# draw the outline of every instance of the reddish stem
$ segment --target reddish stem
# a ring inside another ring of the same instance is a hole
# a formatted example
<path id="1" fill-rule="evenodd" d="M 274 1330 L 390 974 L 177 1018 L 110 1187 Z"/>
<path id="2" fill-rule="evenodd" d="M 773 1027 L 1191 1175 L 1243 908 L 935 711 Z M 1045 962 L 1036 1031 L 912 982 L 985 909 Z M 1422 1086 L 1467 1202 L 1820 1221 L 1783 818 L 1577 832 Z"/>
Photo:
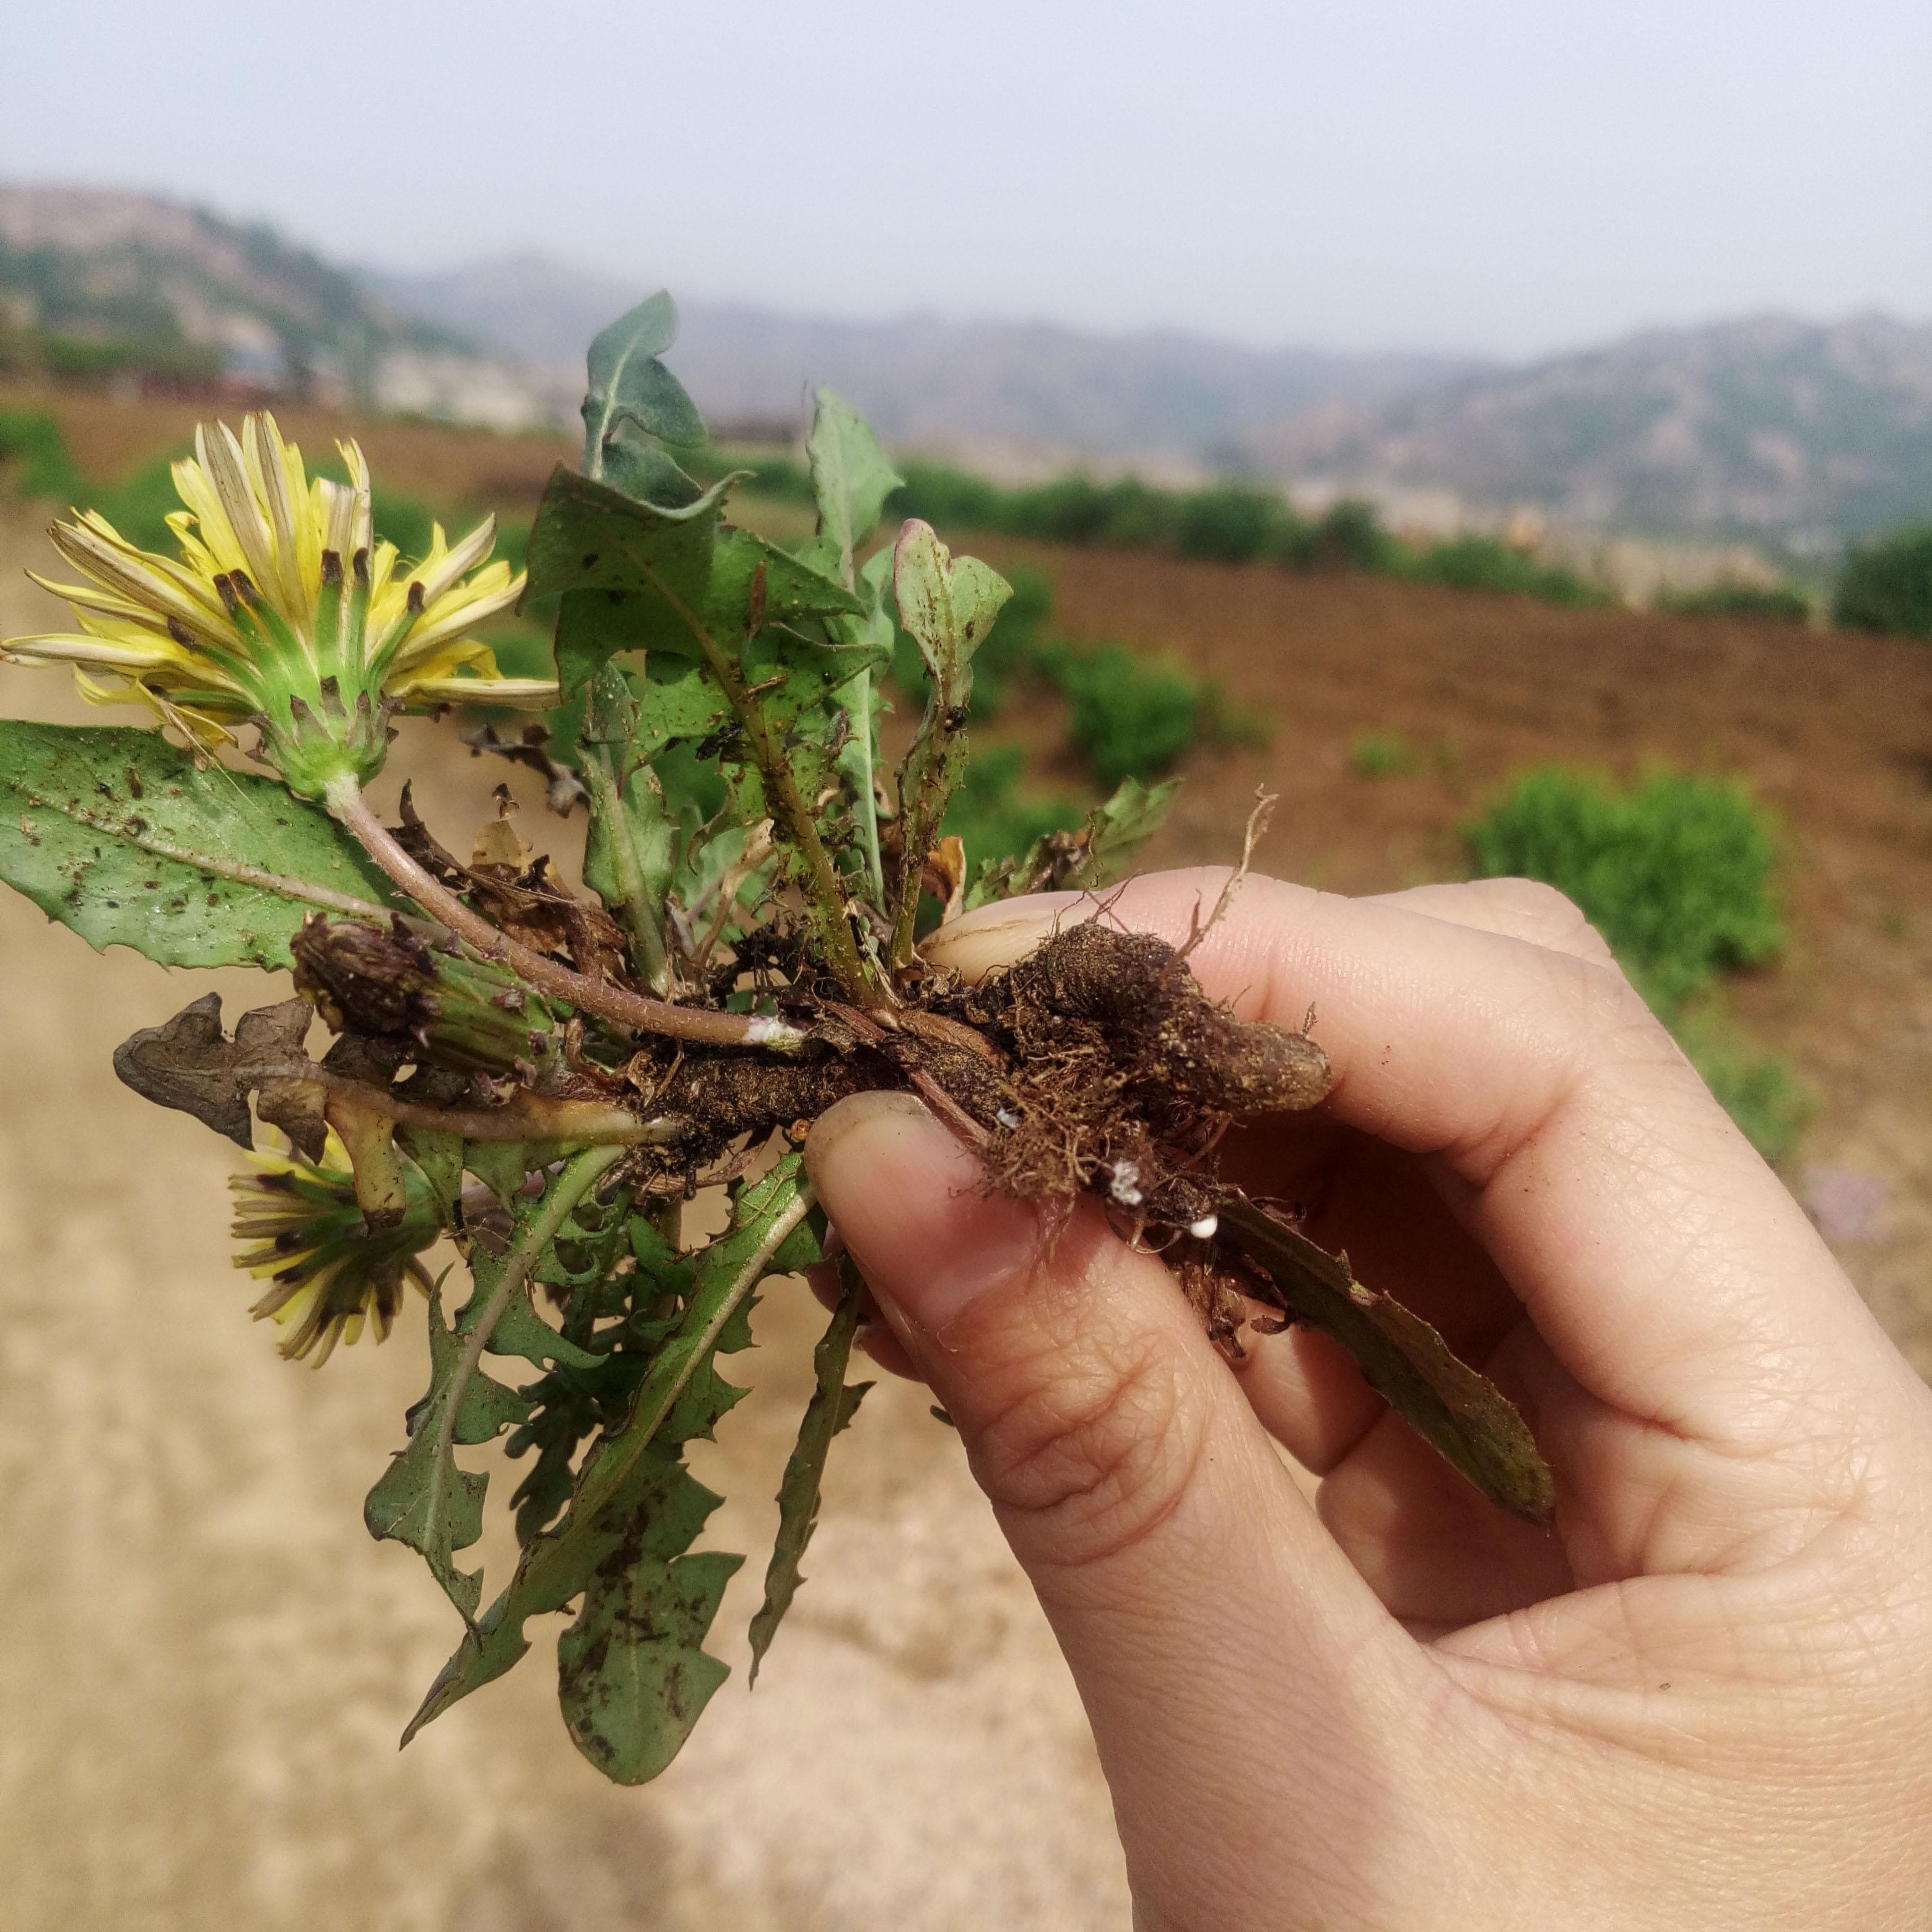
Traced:
<path id="1" fill-rule="evenodd" d="M 484 956 L 508 964 L 528 984 L 622 1028 L 687 1041 L 796 1053 L 807 1041 L 805 1032 L 778 1018 L 680 1006 L 589 978 L 515 940 L 461 902 L 404 850 L 370 807 L 352 778 L 332 784 L 326 797 L 328 808 L 393 881 L 428 914 Z"/>

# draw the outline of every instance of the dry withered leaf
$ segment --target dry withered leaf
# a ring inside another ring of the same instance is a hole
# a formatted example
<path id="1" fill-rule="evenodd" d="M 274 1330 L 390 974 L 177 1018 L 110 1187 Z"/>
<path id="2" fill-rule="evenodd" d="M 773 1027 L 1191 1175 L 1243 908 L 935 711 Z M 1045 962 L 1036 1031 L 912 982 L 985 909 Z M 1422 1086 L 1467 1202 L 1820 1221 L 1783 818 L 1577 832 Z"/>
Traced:
<path id="1" fill-rule="evenodd" d="M 962 909 L 967 866 L 967 854 L 963 839 L 956 835 L 949 835 L 937 840 L 926 856 L 922 882 L 922 890 L 939 901 L 942 908 L 941 923 L 945 923 L 956 917 Z"/>
<path id="2" fill-rule="evenodd" d="M 159 1026 L 137 1031 L 116 1050 L 113 1063 L 117 1076 L 134 1091 L 160 1106 L 187 1112 L 245 1149 L 253 1147 L 248 1093 L 260 1082 L 248 1076 L 248 1069 L 300 1059 L 314 1010 L 301 998 L 244 1012 L 231 1040 L 222 1031 L 220 997 L 211 992 Z"/>
<path id="3" fill-rule="evenodd" d="M 500 737 L 494 723 L 487 722 L 476 730 L 460 735 L 475 756 L 489 753 L 538 772 L 547 781 L 546 806 L 559 816 L 567 817 L 577 805 L 587 800 L 589 794 L 574 769 L 552 757 L 547 748 L 550 732 L 542 722 L 525 723 L 518 739 Z"/>

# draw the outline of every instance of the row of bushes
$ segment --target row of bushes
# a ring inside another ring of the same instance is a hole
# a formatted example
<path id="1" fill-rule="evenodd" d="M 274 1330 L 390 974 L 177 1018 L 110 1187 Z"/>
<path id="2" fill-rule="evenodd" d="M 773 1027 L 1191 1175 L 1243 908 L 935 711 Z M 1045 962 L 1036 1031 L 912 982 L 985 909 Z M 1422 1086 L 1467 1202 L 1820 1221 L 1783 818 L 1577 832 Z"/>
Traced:
<path id="1" fill-rule="evenodd" d="M 1183 557 L 1228 562 L 1261 562 L 1292 569 L 1348 569 L 1514 593 L 1570 606 L 1606 603 L 1606 594 L 1568 569 L 1542 564 L 1491 537 L 1468 536 L 1424 548 L 1406 544 L 1384 528 L 1372 506 L 1345 500 L 1316 519 L 1300 517 L 1279 492 L 1232 483 L 1192 491 L 1165 490 L 1130 477 L 1105 483 L 1076 476 L 1028 488 L 1008 490 L 944 465 L 910 463 L 892 509 L 938 524 L 1070 544 L 1167 550 Z"/>
<path id="2" fill-rule="evenodd" d="M 889 515 L 917 517 L 946 530 L 993 532 L 1066 545 L 1164 550 L 1184 557 L 1230 562 L 1261 562 L 1297 569 L 1347 569 L 1528 597 L 1562 607 L 1600 606 L 1611 601 L 1604 590 L 1565 567 L 1547 564 L 1490 536 L 1468 535 L 1421 547 L 1406 543 L 1383 527 L 1372 505 L 1343 500 L 1318 518 L 1300 518 L 1279 492 L 1234 483 L 1190 491 L 1163 490 L 1132 477 L 1104 482 L 1075 475 L 1039 484 L 1010 488 L 944 464 L 908 460 L 904 485 L 888 504 Z M 1845 627 L 1932 637 L 1932 526 L 1879 538 L 1850 553 L 1831 602 L 1833 621 Z M 1812 617 L 1812 601 L 1796 588 L 1730 582 L 1660 596 L 1658 607 L 1677 614 L 1802 624 Z M 808 472 L 793 458 L 756 454 L 748 459 L 759 495 L 805 506 L 812 501 Z M 721 476 L 731 466 L 729 452 L 706 452 L 705 475 Z"/>
<path id="3" fill-rule="evenodd" d="M 1190 491 L 1166 490 L 1132 477 L 1103 482 L 1075 474 L 1032 486 L 1009 488 L 946 464 L 910 459 L 902 464 L 906 481 L 886 506 L 889 518 L 916 517 L 946 530 L 1000 534 L 1070 546 L 1163 550 L 1190 559 L 1232 562 L 1262 562 L 1291 568 L 1352 570 L 1526 595 L 1564 605 L 1602 604 L 1608 598 L 1571 571 L 1543 565 L 1492 538 L 1468 536 L 1421 548 L 1404 542 L 1385 530 L 1371 504 L 1343 500 L 1317 518 L 1300 518 L 1278 490 L 1230 483 Z M 777 502 L 808 505 L 812 501 L 808 471 L 790 457 L 724 451 L 700 452 L 693 469 L 708 482 L 739 466 L 754 470 L 755 493 Z"/>

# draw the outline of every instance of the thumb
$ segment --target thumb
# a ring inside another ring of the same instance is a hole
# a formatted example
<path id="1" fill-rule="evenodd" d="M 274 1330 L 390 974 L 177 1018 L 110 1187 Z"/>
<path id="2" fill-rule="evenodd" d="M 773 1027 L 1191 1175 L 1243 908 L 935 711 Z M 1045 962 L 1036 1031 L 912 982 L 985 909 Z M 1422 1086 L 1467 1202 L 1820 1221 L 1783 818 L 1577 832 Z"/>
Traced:
<path id="1" fill-rule="evenodd" d="M 1095 1203 L 1084 1202 L 1050 1241 L 1034 1208 L 986 1192 L 978 1162 L 910 1095 L 880 1091 L 843 1100 L 820 1118 L 805 1148 L 814 1184 L 895 1333 L 958 1426 L 974 1471 L 1054 1627 L 1087 1704 L 1133 1863 L 1137 1815 L 1162 1858 L 1224 1854 L 1231 1816 L 1252 1807 L 1259 1766 L 1262 1789 L 1277 1789 L 1284 1759 L 1318 1763 L 1331 1790 L 1403 1711 L 1417 1653 L 1316 1518 L 1166 1268 L 1114 1238 Z M 1365 1650 L 1386 1655 L 1387 1671 L 1364 1670 Z"/>

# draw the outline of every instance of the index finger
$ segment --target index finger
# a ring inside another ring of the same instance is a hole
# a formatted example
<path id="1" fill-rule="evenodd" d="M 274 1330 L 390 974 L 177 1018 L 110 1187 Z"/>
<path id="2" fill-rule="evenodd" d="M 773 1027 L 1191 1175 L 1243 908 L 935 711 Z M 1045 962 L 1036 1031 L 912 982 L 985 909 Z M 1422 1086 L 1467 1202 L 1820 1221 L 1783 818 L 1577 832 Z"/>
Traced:
<path id="1" fill-rule="evenodd" d="M 1879 1331 L 1797 1204 L 1732 1125 L 1639 996 L 1614 967 L 1384 901 L 1353 900 L 1252 876 L 1189 958 L 1196 977 L 1243 1017 L 1298 1026 L 1309 1010 L 1336 1077 L 1326 1108 L 1334 1118 L 1434 1163 L 1454 1202 L 1570 1375 L 1604 1403 L 1732 1453 L 1763 1453 L 1767 1429 L 1789 1421 L 1803 1391 L 1858 1360 L 1868 1375 Z M 1038 944 L 1055 926 L 1100 912 L 1091 895 L 1059 894 L 1013 901 L 963 918 L 927 942 L 928 956 L 972 977 Z M 1228 877 L 1218 868 L 1146 876 L 1106 896 L 1106 916 L 1180 944 Z"/>

